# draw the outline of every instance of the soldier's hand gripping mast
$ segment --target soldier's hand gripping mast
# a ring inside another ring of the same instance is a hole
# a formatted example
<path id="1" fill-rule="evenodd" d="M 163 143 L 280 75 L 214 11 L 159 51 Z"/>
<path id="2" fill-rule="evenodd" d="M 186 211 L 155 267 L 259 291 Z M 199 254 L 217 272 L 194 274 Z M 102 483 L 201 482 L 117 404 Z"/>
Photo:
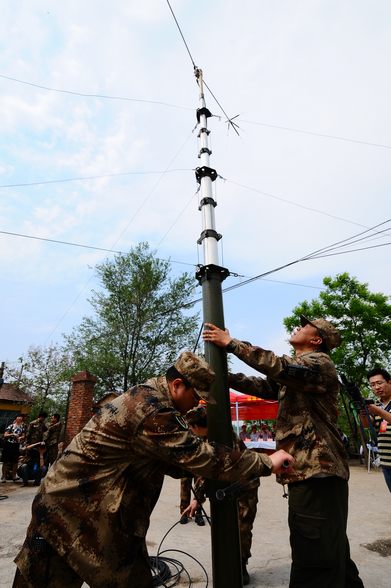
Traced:
<path id="1" fill-rule="evenodd" d="M 198 267 L 196 277 L 202 286 L 203 310 L 203 322 L 210 322 L 224 329 L 224 320 L 222 296 L 222 283 L 229 274 L 229 270 L 219 265 L 218 245 L 221 235 L 216 231 L 214 211 L 216 203 L 213 197 L 212 183 L 217 179 L 216 170 L 210 167 L 210 159 L 211 151 L 208 144 L 208 136 L 210 132 L 207 127 L 207 119 L 212 116 L 205 103 L 202 71 L 195 67 L 195 74 L 199 88 L 199 107 L 196 112 L 199 129 L 198 133 L 200 148 L 199 152 L 200 166 L 196 168 L 196 178 L 200 186 L 200 209 L 202 216 L 202 230 L 198 243 L 203 246 L 204 264 Z M 218 491 L 226 485 L 216 482 L 211 482 L 210 491 L 213 584 L 214 588 L 225 588 L 229 586 L 242 587 L 242 572 L 237 505 L 236 501 L 216 498 L 223 496 Z M 225 350 L 206 342 L 205 347 L 205 357 L 217 375 L 211 391 L 212 401 L 207 408 L 209 440 L 232 446 L 232 429 L 229 396 L 227 358 Z"/>

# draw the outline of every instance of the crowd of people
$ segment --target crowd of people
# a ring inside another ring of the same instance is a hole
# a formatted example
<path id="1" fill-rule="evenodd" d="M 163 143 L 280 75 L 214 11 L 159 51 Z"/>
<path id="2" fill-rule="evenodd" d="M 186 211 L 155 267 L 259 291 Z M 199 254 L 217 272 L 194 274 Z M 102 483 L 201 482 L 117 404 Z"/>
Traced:
<path id="1" fill-rule="evenodd" d="M 49 468 L 56 461 L 59 451 L 61 454 L 63 447 L 63 428 L 59 413 L 54 413 L 47 424 L 46 420 L 49 414 L 42 410 L 37 418 L 26 424 L 24 415 L 18 414 L 12 423 L 7 426 L 1 440 L 2 450 L 2 472 L 1 483 L 9 481 L 16 483 L 21 482 L 23 486 L 27 486 L 31 480 L 37 487 Z"/>
<path id="2" fill-rule="evenodd" d="M 239 436 L 241 440 L 245 442 L 248 441 L 256 442 L 259 441 L 275 441 L 275 432 L 274 427 L 270 427 L 268 424 L 262 423 L 260 425 L 254 424 L 248 428 L 247 424 L 243 424 L 240 431 Z"/>

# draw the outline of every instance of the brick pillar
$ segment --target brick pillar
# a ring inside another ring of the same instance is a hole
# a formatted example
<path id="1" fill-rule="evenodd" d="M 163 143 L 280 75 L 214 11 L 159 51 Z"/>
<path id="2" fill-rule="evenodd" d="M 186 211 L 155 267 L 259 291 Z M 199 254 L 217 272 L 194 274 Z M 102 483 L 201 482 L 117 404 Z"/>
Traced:
<path id="1" fill-rule="evenodd" d="M 92 416 L 93 392 L 97 378 L 87 371 L 83 371 L 76 374 L 71 378 L 72 386 L 69 402 L 65 433 L 65 445 L 68 445 L 75 435 L 76 436 Z"/>

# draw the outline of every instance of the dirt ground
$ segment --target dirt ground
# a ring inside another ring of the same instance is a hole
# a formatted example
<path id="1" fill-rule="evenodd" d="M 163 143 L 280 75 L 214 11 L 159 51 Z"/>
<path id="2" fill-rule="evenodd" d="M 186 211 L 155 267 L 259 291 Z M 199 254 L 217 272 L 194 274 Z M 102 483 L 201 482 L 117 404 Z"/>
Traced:
<path id="1" fill-rule="evenodd" d="M 390 495 L 381 473 L 375 470 L 368 472 L 363 465 L 351 464 L 350 492 L 348 534 L 353 558 L 357 565 L 366 588 L 391 588 L 391 528 Z M 185 525 L 175 524 L 179 518 L 179 481 L 166 478 L 161 497 L 151 519 L 151 525 L 147 538 L 149 554 L 155 556 L 164 537 L 160 550 L 173 550 L 163 555 L 180 561 L 189 573 L 193 588 L 205 588 L 207 584 L 206 574 L 212 587 L 210 531 L 208 525 L 199 528 L 193 521 Z M 262 479 L 259 494 L 259 506 L 254 528 L 252 555 L 248 566 L 251 579 L 250 586 L 260 588 L 282 588 L 288 586 L 290 563 L 290 552 L 287 522 L 287 500 L 282 497 L 282 487 L 272 478 Z M 0 485 L 0 494 L 9 496 L 0 502 L 0 563 L 1 567 L 0 588 L 11 588 L 15 568 L 13 560 L 23 541 L 30 516 L 30 506 L 37 489 L 33 487 L 22 488 L 19 484 L 8 483 Z M 183 571 L 178 586 L 189 586 L 189 580 Z"/>

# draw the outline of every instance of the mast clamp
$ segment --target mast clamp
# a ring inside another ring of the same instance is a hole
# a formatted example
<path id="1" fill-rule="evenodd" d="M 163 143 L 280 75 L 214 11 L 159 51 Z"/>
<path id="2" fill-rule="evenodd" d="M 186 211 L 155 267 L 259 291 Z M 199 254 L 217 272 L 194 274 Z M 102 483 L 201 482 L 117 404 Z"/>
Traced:
<path id="1" fill-rule="evenodd" d="M 198 139 L 201 135 L 201 133 L 207 133 L 205 134 L 209 135 L 211 131 L 206 128 L 207 127 L 202 127 L 199 131 L 198 136 L 197 134 Z"/>
<path id="2" fill-rule="evenodd" d="M 201 167 L 197 167 L 195 171 L 196 179 L 198 183 L 200 183 L 202 177 L 208 177 L 213 181 L 215 181 L 217 177 L 217 173 L 216 170 L 207 166 L 203 166 Z"/>
<path id="3" fill-rule="evenodd" d="M 202 231 L 200 237 L 197 241 L 197 244 L 201 245 L 203 240 L 206 238 L 215 238 L 218 242 L 222 237 L 223 236 L 213 229 L 207 229 Z"/>
<path id="4" fill-rule="evenodd" d="M 217 205 L 216 201 L 211 197 L 204 197 L 200 202 L 200 206 L 199 204 L 198 210 L 201 211 L 202 207 L 205 205 L 211 205 L 214 207 L 218 206 Z"/>
<path id="5" fill-rule="evenodd" d="M 196 273 L 196 278 L 201 285 L 205 280 L 211 279 L 213 277 L 221 281 L 222 282 L 230 275 L 230 271 L 226 268 L 214 264 L 210 264 L 205 266 L 203 265 L 198 265 Z"/>
<path id="6" fill-rule="evenodd" d="M 209 148 L 205 147 L 202 147 L 199 152 L 198 158 L 200 158 L 203 153 L 207 153 L 209 155 L 213 154 L 212 153 L 212 152 Z"/>
<path id="7" fill-rule="evenodd" d="M 204 107 L 197 109 L 196 113 L 197 121 L 199 124 L 200 122 L 200 117 L 203 115 L 207 118 L 211 117 L 212 115 L 208 108 Z"/>

